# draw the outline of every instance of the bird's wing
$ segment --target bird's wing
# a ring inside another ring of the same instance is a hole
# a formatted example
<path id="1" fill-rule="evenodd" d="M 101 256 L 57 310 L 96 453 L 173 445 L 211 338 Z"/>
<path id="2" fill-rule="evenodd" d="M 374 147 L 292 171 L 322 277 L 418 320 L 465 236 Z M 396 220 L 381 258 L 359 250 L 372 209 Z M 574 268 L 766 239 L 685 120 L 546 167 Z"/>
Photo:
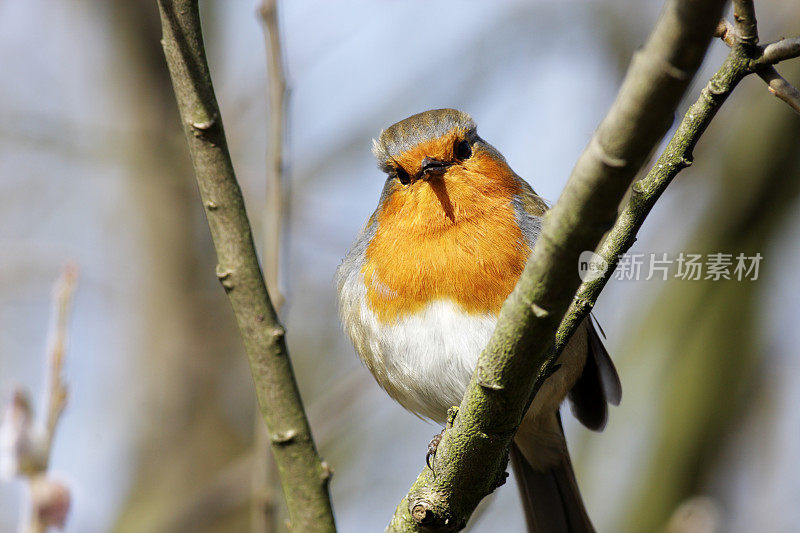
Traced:
<path id="1" fill-rule="evenodd" d="M 607 402 L 617 406 L 621 399 L 621 386 L 617 372 L 605 347 L 590 317 L 587 317 L 581 326 L 586 328 L 588 336 L 587 343 L 588 351 L 585 364 L 581 374 L 568 394 L 574 415 L 583 425 L 592 430 L 599 431 L 604 428 L 607 420 Z"/>

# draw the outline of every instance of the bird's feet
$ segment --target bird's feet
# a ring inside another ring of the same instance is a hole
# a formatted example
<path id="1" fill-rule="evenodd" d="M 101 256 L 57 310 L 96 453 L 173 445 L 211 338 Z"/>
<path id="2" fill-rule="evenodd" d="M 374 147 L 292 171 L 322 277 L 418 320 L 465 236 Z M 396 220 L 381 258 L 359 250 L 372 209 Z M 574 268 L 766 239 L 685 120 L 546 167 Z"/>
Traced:
<path id="1" fill-rule="evenodd" d="M 433 468 L 431 464 L 431 460 L 435 458 L 436 452 L 446 429 L 443 429 L 440 433 L 434 436 L 431 440 L 428 445 L 426 457 L 426 464 L 433 472 Z"/>

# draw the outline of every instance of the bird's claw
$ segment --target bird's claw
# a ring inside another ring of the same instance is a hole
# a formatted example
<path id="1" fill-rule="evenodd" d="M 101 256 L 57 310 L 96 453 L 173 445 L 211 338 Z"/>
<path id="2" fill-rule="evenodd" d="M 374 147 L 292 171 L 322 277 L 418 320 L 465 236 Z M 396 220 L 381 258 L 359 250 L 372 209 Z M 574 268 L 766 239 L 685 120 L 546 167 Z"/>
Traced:
<path id="1" fill-rule="evenodd" d="M 443 429 L 440 433 L 434 436 L 431 440 L 428 445 L 426 457 L 426 464 L 429 469 L 433 471 L 433 468 L 431 464 L 431 459 L 435 459 L 436 452 L 443 436 L 445 430 Z"/>

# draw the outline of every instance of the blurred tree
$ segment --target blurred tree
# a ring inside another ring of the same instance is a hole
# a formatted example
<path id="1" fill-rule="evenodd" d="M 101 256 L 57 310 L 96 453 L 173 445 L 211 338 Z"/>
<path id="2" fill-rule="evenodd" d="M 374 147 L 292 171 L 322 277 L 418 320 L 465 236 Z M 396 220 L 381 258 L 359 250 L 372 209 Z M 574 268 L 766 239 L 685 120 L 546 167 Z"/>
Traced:
<path id="1" fill-rule="evenodd" d="M 139 377 L 147 402 L 141 406 L 147 424 L 140 433 L 137 474 L 130 497 L 115 527 L 119 531 L 228 531 L 241 528 L 247 521 L 248 483 L 250 456 L 241 454 L 247 449 L 248 435 L 233 428 L 224 408 L 234 401 L 236 410 L 246 414 L 253 410 L 249 395 L 228 394 L 230 385 L 251 382 L 239 357 L 240 346 L 225 297 L 213 276 L 213 254 L 194 187 L 188 155 L 180 132 L 171 87 L 160 45 L 161 29 L 155 2 L 130 2 L 119 0 L 107 3 L 119 66 L 112 79 L 128 105 L 120 105 L 121 119 L 132 125 L 133 134 L 129 148 L 131 201 L 141 205 L 147 227 L 146 244 L 150 255 L 138 265 L 148 270 L 146 278 L 151 284 L 141 289 L 146 302 L 142 331 L 147 335 L 147 349 L 142 355 Z"/>
<path id="2" fill-rule="evenodd" d="M 701 254 L 726 253 L 764 256 L 758 282 L 669 280 L 639 326 L 630 330 L 635 336 L 626 352 L 647 358 L 655 345 L 666 352 L 668 359 L 663 366 L 660 406 L 648 464 L 634 490 L 633 504 L 625 519 L 625 531 L 658 531 L 681 503 L 695 495 L 708 492 L 710 482 L 717 470 L 731 467 L 718 462 L 728 438 L 750 409 L 754 390 L 760 383 L 764 356 L 759 317 L 764 314 L 759 305 L 770 283 L 761 281 L 769 269 L 763 264 L 778 254 L 768 249 L 796 208 L 800 192 L 800 153 L 795 149 L 800 135 L 800 121 L 783 103 L 771 97 L 753 78 L 734 98 L 748 100 L 736 115 L 724 117 L 725 129 L 716 125 L 698 149 L 698 166 L 686 175 L 705 180 L 711 198 L 694 235 L 681 250 Z M 787 63 L 784 67 L 788 79 L 800 79 L 798 65 Z"/>

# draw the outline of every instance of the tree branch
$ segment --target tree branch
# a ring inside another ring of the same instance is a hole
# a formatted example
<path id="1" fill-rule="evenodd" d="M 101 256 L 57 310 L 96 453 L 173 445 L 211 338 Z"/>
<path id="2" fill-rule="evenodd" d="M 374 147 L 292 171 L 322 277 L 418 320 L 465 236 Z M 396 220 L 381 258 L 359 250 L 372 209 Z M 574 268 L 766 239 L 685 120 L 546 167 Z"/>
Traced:
<path id="1" fill-rule="evenodd" d="M 268 288 L 276 309 L 280 310 L 284 302 L 284 297 L 279 288 L 280 257 L 284 211 L 284 185 L 283 151 L 287 88 L 278 20 L 276 0 L 263 0 L 257 10 L 263 26 L 265 46 L 267 54 L 268 94 L 268 142 L 266 159 L 267 177 L 267 200 L 264 224 L 264 266 Z"/>
<path id="2" fill-rule="evenodd" d="M 719 23 L 714 35 L 719 38 L 731 48 L 740 47 L 743 53 L 749 57 L 755 53 L 756 58 L 751 60 L 757 74 L 767 83 L 768 89 L 771 93 L 788 104 L 794 110 L 800 114 L 800 92 L 777 72 L 773 64 L 788 59 L 800 56 L 800 38 L 786 39 L 771 44 L 764 47 L 756 47 L 745 42 L 739 30 L 723 19 Z"/>
<path id="3" fill-rule="evenodd" d="M 779 74 L 773 66 L 762 67 L 758 71 L 758 75 L 767 83 L 768 89 L 771 93 L 789 105 L 794 110 L 800 114 L 800 91 Z"/>
<path id="4" fill-rule="evenodd" d="M 595 249 L 604 232 L 614 223 L 618 206 L 637 171 L 672 121 L 674 110 L 700 64 L 722 10 L 724 1 L 672 0 L 667 3 L 644 49 L 636 54 L 613 106 L 579 159 L 557 203 L 544 217 L 542 233 L 537 241 L 522 277 L 502 308 L 496 330 L 479 360 L 459 410 L 454 413 L 437 451 L 433 472 L 424 469 L 397 509 L 388 529 L 392 531 L 453 531 L 463 528 L 478 502 L 503 482 L 508 447 L 527 407 L 530 396 L 546 378 L 556 331 L 580 283 L 575 271 L 581 251 Z"/>
<path id="5" fill-rule="evenodd" d="M 230 300 L 247 352 L 261 412 L 269 434 L 293 528 L 297 531 L 335 531 L 328 489 L 330 470 L 320 459 L 313 441 L 286 348 L 285 333 L 269 297 L 259 265 L 241 191 L 236 179 L 226 141 L 219 108 L 214 93 L 204 49 L 197 0 L 158 0 L 163 32 L 162 42 L 199 188 L 218 258 L 217 275 Z"/>
<path id="6" fill-rule="evenodd" d="M 77 278 L 77 268 L 72 264 L 67 264 L 55 287 L 53 295 L 54 307 L 52 326 L 49 335 L 47 366 L 47 382 L 41 420 L 37 425 L 33 418 L 33 410 L 27 393 L 22 389 L 15 390 L 9 402 L 4 405 L 0 419 L 0 477 L 20 476 L 27 479 L 30 506 L 29 512 L 21 517 L 23 521 L 20 531 L 31 533 L 44 533 L 51 527 L 62 528 L 70 508 L 71 496 L 67 486 L 49 475 L 48 471 L 56 429 L 67 404 L 67 387 L 62 376 L 67 339 L 69 315 Z"/>
<path id="7" fill-rule="evenodd" d="M 720 68 L 701 91 L 699 98 L 690 106 L 665 149 L 645 177 L 633 184 L 630 198 L 619 215 L 614 226 L 596 252 L 607 264 L 603 275 L 582 283 L 559 328 L 556 337 L 555 353 L 561 352 L 571 336 L 593 307 L 599 295 L 613 274 L 620 258 L 634 244 L 638 232 L 654 205 L 677 174 L 693 163 L 693 149 L 717 112 L 739 82 L 752 71 L 747 57 L 733 49 Z"/>
<path id="8" fill-rule="evenodd" d="M 43 447 L 38 471 L 29 475 L 29 490 L 31 505 L 31 513 L 27 531 L 31 533 L 44 533 L 52 526 L 63 528 L 70 506 L 71 495 L 66 485 L 49 477 L 47 471 L 49 466 L 56 429 L 67 404 L 68 390 L 63 378 L 64 359 L 67 341 L 70 310 L 77 280 L 77 267 L 70 263 L 65 266 L 54 290 L 54 319 L 49 341 L 48 370 L 44 424 Z"/>
<path id="9" fill-rule="evenodd" d="M 73 264 L 67 264 L 54 290 L 55 314 L 54 322 L 50 340 L 48 371 L 47 406 L 44 417 L 45 423 L 45 446 L 43 472 L 47 469 L 51 453 L 52 445 L 56 429 L 67 403 L 68 391 L 63 378 L 63 368 L 67 337 L 67 332 L 70 310 L 77 280 L 77 267 Z"/>
<path id="10" fill-rule="evenodd" d="M 769 44 L 764 47 L 763 54 L 761 59 L 762 63 L 773 64 L 800 56 L 800 37 L 795 37 L 780 40 Z"/>
<path id="11" fill-rule="evenodd" d="M 741 38 L 742 43 L 749 45 L 756 45 L 758 42 L 757 22 L 753 0 L 733 0 L 734 10 L 733 14 L 737 31 Z"/>
<path id="12" fill-rule="evenodd" d="M 262 0 L 256 12 L 262 25 L 267 63 L 267 111 L 268 123 L 266 161 L 266 198 L 263 216 L 263 241 L 262 260 L 268 292 L 279 315 L 286 298 L 280 289 L 281 251 L 283 247 L 283 230 L 285 218 L 285 207 L 283 155 L 284 131 L 287 88 L 285 78 L 276 0 Z M 257 414 L 255 422 L 255 450 L 252 475 L 251 530 L 255 533 L 268 533 L 276 530 L 277 492 L 277 466 L 268 453 L 268 437 L 262 420 Z"/>

